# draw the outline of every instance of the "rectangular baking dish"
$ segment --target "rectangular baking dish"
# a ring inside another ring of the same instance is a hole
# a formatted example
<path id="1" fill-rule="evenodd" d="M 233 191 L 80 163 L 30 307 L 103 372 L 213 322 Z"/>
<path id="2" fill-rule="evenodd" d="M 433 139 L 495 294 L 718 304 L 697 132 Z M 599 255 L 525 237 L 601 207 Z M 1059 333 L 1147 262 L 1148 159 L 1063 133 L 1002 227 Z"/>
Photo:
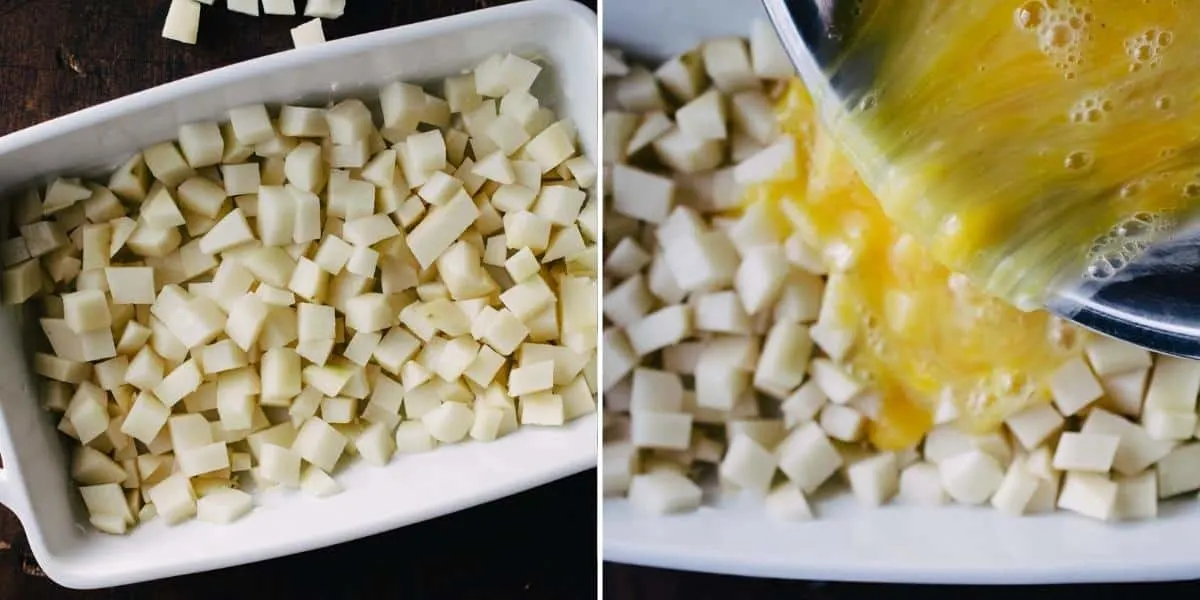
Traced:
<path id="1" fill-rule="evenodd" d="M 719 508 L 706 506 L 691 514 L 657 517 L 636 513 L 625 500 L 606 499 L 603 506 L 605 560 L 674 569 L 793 579 L 929 583 L 1004 584 L 1171 580 L 1200 577 L 1200 554 L 1194 550 L 1200 535 L 1200 503 L 1183 499 L 1160 507 L 1159 519 L 1134 523 L 1102 523 L 1064 513 L 1012 518 L 989 508 L 957 506 L 930 508 L 896 505 L 875 509 L 861 508 L 847 491 L 832 498 L 817 497 L 813 504 L 816 521 L 793 523 L 771 520 L 758 502 L 735 502 Z M 703 38 L 723 35 L 748 36 L 751 20 L 767 16 L 758 0 L 605 0 L 604 43 L 626 49 L 633 57 L 658 62 L 696 46 Z"/>
<path id="2" fill-rule="evenodd" d="M 596 464 L 598 426 L 595 414 L 558 429 L 528 428 L 489 444 L 463 443 L 425 454 L 395 458 L 385 469 L 357 464 L 335 475 L 345 491 L 321 500 L 290 490 L 272 490 L 257 496 L 253 513 L 228 527 L 193 521 L 172 528 L 155 519 L 122 537 L 93 533 L 68 474 L 68 461 L 51 416 L 41 410 L 28 360 L 36 323 L 12 308 L 0 321 L 0 502 L 20 518 L 39 564 L 56 583 L 75 588 L 106 587 L 253 562 L 360 538 L 499 498 L 590 468 Z M 0 196 L 62 173 L 85 174 L 115 167 L 132 153 L 151 144 L 176 137 L 180 124 L 223 117 L 228 109 L 248 103 L 304 102 L 314 106 L 349 96 L 374 96 L 379 87 L 395 79 L 430 84 L 474 66 L 493 53 L 510 51 L 541 58 L 546 66 L 533 92 L 576 123 L 583 144 L 594 160 L 598 134 L 597 30 L 595 14 L 570 0 L 531 0 L 285 52 L 198 75 L 88 109 L 0 138 Z"/>

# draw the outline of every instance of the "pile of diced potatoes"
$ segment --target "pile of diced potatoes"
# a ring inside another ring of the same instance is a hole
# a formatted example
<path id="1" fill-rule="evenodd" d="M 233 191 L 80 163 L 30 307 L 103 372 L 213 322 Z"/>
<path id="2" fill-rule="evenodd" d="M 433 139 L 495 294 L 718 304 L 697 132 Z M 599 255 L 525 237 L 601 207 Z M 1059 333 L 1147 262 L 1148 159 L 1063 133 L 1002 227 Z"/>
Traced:
<path id="1" fill-rule="evenodd" d="M 636 509 L 656 514 L 694 510 L 709 493 L 748 493 L 762 499 L 766 513 L 787 521 L 813 518 L 810 497 L 820 489 L 845 484 L 862 505 L 879 506 L 894 500 L 917 504 L 985 504 L 1014 516 L 1060 509 L 1107 521 L 1155 517 L 1159 500 L 1200 490 L 1200 446 L 1196 406 L 1200 383 L 1200 362 L 1160 356 L 1116 340 L 1091 336 L 1082 355 L 1060 366 L 1047 384 L 1053 402 L 1031 407 L 1008 418 L 1001 431 L 977 436 L 959 429 L 955 404 L 947 401 L 936 411 L 934 428 L 917 446 L 898 452 L 880 452 L 865 441 L 867 424 L 878 415 L 877 396 L 841 363 L 855 334 L 822 310 L 827 272 L 837 270 L 802 232 L 774 242 L 767 211 L 753 204 L 731 218 L 745 185 L 769 180 L 794 154 L 793 141 L 782 134 L 772 111 L 771 94 L 794 73 L 770 26 L 757 22 L 749 39 L 712 39 L 652 70 L 626 64 L 618 51 L 606 51 L 605 71 L 615 104 L 604 114 L 606 187 L 604 333 L 604 494 L 627 497 Z"/>
<path id="2" fill-rule="evenodd" d="M 118 168 L 104 184 L 64 176 L 13 201 L 15 230 L 1 247 L 5 303 L 31 303 L 47 339 L 33 360 L 45 409 L 62 415 L 57 429 L 74 440 L 71 470 L 95 527 L 117 534 L 157 514 L 172 524 L 192 517 L 226 523 L 250 511 L 254 498 L 241 488 L 297 487 L 322 497 L 339 491 L 333 475 L 355 455 L 371 465 L 465 440 L 491 441 L 524 425 L 557 426 L 595 410 L 599 328 L 597 274 L 598 207 L 591 195 L 598 170 L 579 150 L 574 123 L 558 118 L 529 91 L 543 67 L 513 54 L 492 56 L 473 71 L 444 79 L 442 98 L 400 81 L 380 89 L 376 110 L 354 98 L 323 108 L 252 105 L 230 110 L 227 120 L 180 127 L 177 140 L 150 146 Z"/>

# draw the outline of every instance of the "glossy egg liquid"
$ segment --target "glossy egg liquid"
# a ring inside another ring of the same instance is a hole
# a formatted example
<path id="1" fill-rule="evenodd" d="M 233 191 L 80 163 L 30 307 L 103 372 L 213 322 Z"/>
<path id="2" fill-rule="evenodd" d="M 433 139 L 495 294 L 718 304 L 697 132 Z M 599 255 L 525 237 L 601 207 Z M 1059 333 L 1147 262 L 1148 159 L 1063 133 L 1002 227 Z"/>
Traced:
<path id="1" fill-rule="evenodd" d="M 934 409 L 944 400 L 958 407 L 961 423 L 967 430 L 983 432 L 997 428 L 1006 417 L 1030 404 L 1047 401 L 1046 378 L 1065 360 L 1079 353 L 1085 333 L 1045 312 L 1025 312 L 983 292 L 967 278 L 938 263 L 914 236 L 907 234 L 885 215 L 879 202 L 826 128 L 819 124 L 803 84 L 795 80 L 777 104 L 783 131 L 798 140 L 795 174 L 747 189 L 745 201 L 766 203 L 781 215 L 777 222 L 786 223 L 823 254 L 831 268 L 821 315 L 855 335 L 846 363 L 858 377 L 870 383 L 882 400 L 880 417 L 870 423 L 869 438 L 879 449 L 898 449 L 914 446 L 932 426 Z"/>

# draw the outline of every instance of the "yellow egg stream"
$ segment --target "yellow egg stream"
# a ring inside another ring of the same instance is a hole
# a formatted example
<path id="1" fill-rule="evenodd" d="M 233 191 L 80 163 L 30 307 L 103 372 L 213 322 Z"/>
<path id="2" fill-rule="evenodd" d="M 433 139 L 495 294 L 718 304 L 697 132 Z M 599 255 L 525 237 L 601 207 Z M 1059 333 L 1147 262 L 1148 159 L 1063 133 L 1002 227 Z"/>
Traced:
<path id="1" fill-rule="evenodd" d="M 1045 312 L 1023 312 L 980 291 L 965 278 L 940 265 L 913 237 L 904 234 L 889 218 L 825 129 L 817 123 L 804 86 L 796 80 L 779 101 L 778 110 L 784 132 L 798 139 L 797 174 L 747 189 L 747 202 L 762 202 L 791 216 L 785 219 L 827 255 L 851 247 L 856 258 L 828 279 L 825 309 L 857 335 L 847 363 L 856 375 L 871 382 L 883 400 L 881 417 L 871 425 L 870 440 L 883 450 L 914 446 L 932 425 L 931 413 L 943 397 L 958 404 L 964 426 L 977 432 L 996 428 L 1008 415 L 1034 402 L 1045 401 L 1044 380 L 1053 369 L 1079 351 L 1082 333 Z"/>
<path id="2" fill-rule="evenodd" d="M 1197 160 L 1200 156 L 1200 47 L 1190 41 L 1200 30 L 1200 12 L 1193 3 L 1174 0 L 926 0 L 920 1 L 864 0 L 856 30 L 847 38 L 832 76 L 850 76 L 845 70 L 869 68 L 873 88 L 850 100 L 831 126 L 890 217 L 953 270 L 967 274 L 985 290 L 1027 310 L 1042 306 L 1049 292 L 1107 281 L 1200 201 Z"/>

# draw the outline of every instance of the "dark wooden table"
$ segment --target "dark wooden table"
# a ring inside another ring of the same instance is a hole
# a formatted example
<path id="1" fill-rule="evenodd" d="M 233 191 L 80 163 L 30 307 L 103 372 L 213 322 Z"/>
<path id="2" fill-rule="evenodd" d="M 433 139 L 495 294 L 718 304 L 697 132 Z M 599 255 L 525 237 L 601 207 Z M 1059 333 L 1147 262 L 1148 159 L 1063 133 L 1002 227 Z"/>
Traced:
<path id="1" fill-rule="evenodd" d="M 1197 582 L 1186 582 L 1143 584 L 1107 584 L 1064 586 L 981 587 L 975 586 L 914 586 L 850 583 L 832 583 L 749 578 L 666 570 L 608 563 L 603 564 L 604 597 L 608 600 L 727 600 L 738 599 L 773 600 L 886 600 L 893 598 L 915 598 L 923 600 L 1059 600 L 1067 597 L 1084 599 L 1195 598 L 1200 586 Z"/>
<path id="2" fill-rule="evenodd" d="M 0 507 L 0 600 L 32 600 L 40 598 L 126 599 L 239 598 L 595 598 L 597 589 L 596 536 L 596 473 L 591 471 L 494 503 L 357 542 L 264 563 L 109 590 L 77 592 L 62 589 L 44 577 L 29 552 L 22 529 L 11 513 Z M 257 18 L 229 13 L 221 6 L 204 8 L 198 46 L 188 46 L 162 39 L 159 35 L 169 0 L 0 0 L 0 135 L 76 110 L 206 70 L 292 48 L 289 29 L 305 21 L 303 17 L 264 16 Z M 501 0 L 350 0 L 344 18 L 324 22 L 327 40 L 505 3 Z"/>
<path id="3" fill-rule="evenodd" d="M 231 13 L 224 9 L 224 0 L 203 10 L 198 44 L 193 47 L 159 37 L 169 0 L 0 0 L 0 23 L 4 23 L 0 41 L 0 135 L 66 113 L 207 70 L 293 48 L 289 30 L 307 20 L 303 17 L 269 16 L 253 17 Z M 341 19 L 323 21 L 327 40 L 351 35 L 507 3 L 513 0 L 349 0 L 347 12 Z M 595 9 L 596 0 L 583 0 L 584 4 Z M 305 0 L 295 0 L 302 9 Z"/>

